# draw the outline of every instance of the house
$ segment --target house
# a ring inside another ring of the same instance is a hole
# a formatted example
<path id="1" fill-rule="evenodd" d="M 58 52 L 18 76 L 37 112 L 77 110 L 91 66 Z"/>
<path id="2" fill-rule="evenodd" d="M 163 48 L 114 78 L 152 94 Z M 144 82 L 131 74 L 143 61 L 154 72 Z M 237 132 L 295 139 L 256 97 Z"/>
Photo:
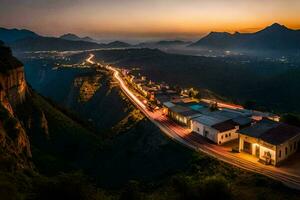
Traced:
<path id="1" fill-rule="evenodd" d="M 285 160 L 297 151 L 299 145 L 300 137 L 300 128 L 282 123 L 281 123 L 265 118 L 260 121 L 249 127 L 242 129 L 238 131 L 239 135 L 239 151 L 245 152 L 257 157 L 260 161 L 266 164 L 278 165 L 281 162 Z"/>
<path id="2" fill-rule="evenodd" d="M 197 133 L 203 136 L 220 145 L 229 141 L 238 139 L 238 135 L 237 130 L 251 125 L 252 121 L 249 115 L 235 111 L 228 110 L 224 110 L 210 111 L 206 106 L 202 106 L 202 108 L 200 103 L 200 106 L 193 106 L 193 108 L 198 110 L 202 115 L 192 120 L 192 130 Z"/>
<path id="3" fill-rule="evenodd" d="M 179 105 L 174 104 L 175 106 L 170 107 L 167 114 L 169 117 L 175 121 L 180 124 L 188 127 L 191 128 L 191 121 L 192 119 L 197 117 L 201 115 L 200 113 L 193 110 L 187 107 L 186 107 Z"/>
<path id="4" fill-rule="evenodd" d="M 231 119 L 227 120 L 228 119 L 222 119 L 207 115 L 202 115 L 192 120 L 192 131 L 197 133 L 204 137 L 205 137 L 219 145 L 238 138 L 238 135 L 236 131 L 239 129 L 239 124 L 238 124 Z"/>

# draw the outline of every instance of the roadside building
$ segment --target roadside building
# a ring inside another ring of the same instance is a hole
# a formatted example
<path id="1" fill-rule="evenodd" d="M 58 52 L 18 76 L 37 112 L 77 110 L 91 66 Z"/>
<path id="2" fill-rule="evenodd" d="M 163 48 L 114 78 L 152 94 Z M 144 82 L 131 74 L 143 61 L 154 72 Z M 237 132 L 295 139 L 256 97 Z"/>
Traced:
<path id="1" fill-rule="evenodd" d="M 201 106 L 199 103 L 200 106 L 192 105 L 192 107 L 202 114 L 202 115 L 192 120 L 192 130 L 197 133 L 203 136 L 220 145 L 227 142 L 238 139 L 238 135 L 237 130 L 251 125 L 252 121 L 249 115 L 238 112 L 237 111 L 225 110 L 210 111 L 210 109 L 205 106 Z"/>
<path id="2" fill-rule="evenodd" d="M 193 110 L 187 107 L 185 107 L 180 105 L 176 105 L 171 107 L 168 109 L 168 116 L 175 121 L 180 124 L 189 127 L 187 128 L 191 128 L 191 120 L 201 115 L 200 113 Z"/>
<path id="3" fill-rule="evenodd" d="M 289 157 L 297 151 L 299 145 L 300 137 L 300 128 L 282 123 L 276 122 L 269 119 L 262 119 L 262 120 L 249 127 L 242 129 L 238 131 L 239 135 L 239 151 L 245 152 L 257 157 L 259 161 L 266 164 L 277 165 Z"/>
<path id="4" fill-rule="evenodd" d="M 174 103 L 167 101 L 169 102 L 164 102 L 163 105 L 163 114 L 167 115 L 169 111 L 169 109 L 175 106 L 175 104 L 172 104 Z"/>
<path id="5" fill-rule="evenodd" d="M 208 139 L 220 145 L 229 141 L 236 139 L 238 139 L 238 135 L 236 131 L 239 129 L 239 125 L 231 119 L 228 120 L 222 119 L 207 115 L 202 115 L 192 120 L 192 128 L 193 132 L 195 132 Z"/>

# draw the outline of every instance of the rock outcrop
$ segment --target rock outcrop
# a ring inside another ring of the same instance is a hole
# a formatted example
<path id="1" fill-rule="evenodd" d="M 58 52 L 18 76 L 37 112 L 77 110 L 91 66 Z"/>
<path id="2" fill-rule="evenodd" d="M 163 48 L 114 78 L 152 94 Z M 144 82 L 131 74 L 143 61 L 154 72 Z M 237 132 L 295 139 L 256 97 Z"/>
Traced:
<path id="1" fill-rule="evenodd" d="M 78 100 L 80 102 L 85 102 L 89 101 L 100 87 L 101 86 L 100 82 L 101 76 L 100 74 L 96 74 L 92 76 L 82 76 L 75 78 L 74 83 L 74 87 L 79 89 L 79 93 Z"/>
<path id="2" fill-rule="evenodd" d="M 25 79 L 24 74 L 24 70 L 22 66 L 20 66 L 14 69 L 10 69 L 5 72 L 0 74 L 0 101 L 5 103 L 6 107 L 10 109 L 8 103 L 10 104 L 13 109 L 15 109 L 17 105 L 23 102 L 24 102 L 27 88 Z"/>
<path id="3" fill-rule="evenodd" d="M 25 78 L 24 71 L 22 64 L 17 59 L 12 56 L 10 49 L 4 46 L 3 43 L 0 43 L 0 148 L 1 152 L 0 157 L 0 162 L 6 163 L 5 167 L 10 169 L 15 168 L 22 168 L 33 167 L 30 161 L 31 157 L 30 143 L 28 137 L 25 130 L 15 114 L 18 105 L 22 104 L 25 101 L 27 93 L 27 86 Z"/>

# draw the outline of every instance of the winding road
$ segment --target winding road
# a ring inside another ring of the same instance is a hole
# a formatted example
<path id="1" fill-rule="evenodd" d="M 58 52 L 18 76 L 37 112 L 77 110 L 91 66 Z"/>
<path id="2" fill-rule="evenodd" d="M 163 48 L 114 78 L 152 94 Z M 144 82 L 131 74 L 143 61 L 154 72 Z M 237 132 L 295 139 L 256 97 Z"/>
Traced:
<path id="1" fill-rule="evenodd" d="M 300 170 L 297 170 L 298 174 L 294 171 L 289 170 L 285 168 L 269 166 L 258 163 L 254 157 L 250 156 L 240 153 L 233 153 L 228 147 L 220 146 L 211 143 L 207 140 L 199 135 L 190 131 L 190 130 L 179 125 L 174 122 L 167 117 L 163 114 L 162 109 L 154 112 L 150 112 L 147 108 L 128 87 L 117 68 L 116 68 L 107 65 L 107 69 L 113 72 L 113 76 L 118 82 L 120 87 L 123 92 L 130 100 L 142 113 L 164 133 L 173 140 L 179 143 L 184 145 L 189 148 L 209 155 L 215 158 L 240 168 L 264 175 L 276 180 L 280 181 L 286 185 L 292 188 L 300 190 Z M 89 63 L 93 64 L 96 63 L 90 60 L 95 57 L 91 53 L 90 56 L 87 60 Z"/>

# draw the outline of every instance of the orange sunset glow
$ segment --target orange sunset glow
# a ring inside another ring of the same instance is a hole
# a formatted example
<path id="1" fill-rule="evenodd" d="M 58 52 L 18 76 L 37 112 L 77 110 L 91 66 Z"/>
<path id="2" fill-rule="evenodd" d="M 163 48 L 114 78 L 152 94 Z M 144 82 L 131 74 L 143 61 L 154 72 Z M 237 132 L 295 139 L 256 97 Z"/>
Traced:
<path id="1" fill-rule="evenodd" d="M 228 1 L 222 0 L 214 0 L 210 1 L 200 0 L 189 0 L 185 1 L 177 0 L 139 0 L 115 0 L 111 1 L 101 0 L 102 1 L 90 0 L 86 1 L 80 0 L 73 1 L 67 0 L 60 1 L 54 5 L 45 0 L 39 1 L 1 0 L 0 15 L 0 25 L 8 27 L 29 28 L 42 34 L 53 35 L 58 35 L 68 31 L 83 35 L 87 34 L 97 38 L 106 36 L 127 37 L 194 37 L 203 35 L 210 31 L 245 32 L 253 32 L 258 30 L 275 22 L 283 24 L 292 29 L 300 29 L 300 14 L 299 10 L 300 6 L 300 1 L 296 0 L 247 0 L 243 1 L 233 0 Z M 38 15 L 39 20 L 29 20 Z"/>

